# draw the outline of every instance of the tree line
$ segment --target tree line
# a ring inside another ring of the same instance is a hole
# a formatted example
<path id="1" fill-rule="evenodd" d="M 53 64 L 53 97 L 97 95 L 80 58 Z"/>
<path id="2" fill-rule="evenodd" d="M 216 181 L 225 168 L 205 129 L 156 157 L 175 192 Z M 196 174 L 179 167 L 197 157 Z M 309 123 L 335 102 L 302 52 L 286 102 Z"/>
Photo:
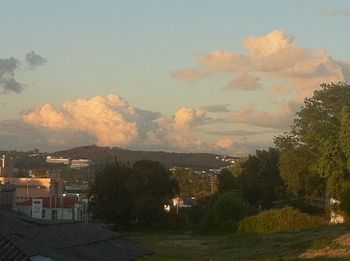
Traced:
<path id="1" fill-rule="evenodd" d="M 239 225 L 239 221 L 245 217 L 265 210 L 287 206 L 293 206 L 304 212 L 321 212 L 325 210 L 316 207 L 311 204 L 314 199 L 326 200 L 328 195 L 341 200 L 343 209 L 350 215 L 350 85 L 341 83 L 322 84 L 312 97 L 306 98 L 289 131 L 274 138 L 275 147 L 267 150 L 257 150 L 256 153 L 238 161 L 233 165 L 222 170 L 213 181 L 200 174 L 188 169 L 179 169 L 172 173 L 158 162 L 148 161 L 139 161 L 130 166 L 116 162 L 110 163 L 96 175 L 90 191 L 92 212 L 95 218 L 114 223 L 119 228 L 152 227 L 156 228 L 167 227 L 195 229 L 199 231 L 234 231 Z M 175 195 L 196 198 L 195 204 L 191 208 L 165 214 L 163 207 Z"/>

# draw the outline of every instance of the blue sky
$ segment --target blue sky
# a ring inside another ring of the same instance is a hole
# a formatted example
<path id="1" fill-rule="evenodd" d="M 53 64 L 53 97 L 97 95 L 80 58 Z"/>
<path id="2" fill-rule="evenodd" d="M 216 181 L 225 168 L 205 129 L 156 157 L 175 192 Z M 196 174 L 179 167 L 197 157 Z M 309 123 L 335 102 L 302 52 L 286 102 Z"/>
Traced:
<path id="1" fill-rule="evenodd" d="M 1 59 L 13 57 L 18 61 L 18 66 L 10 72 L 23 88 L 17 92 L 4 89 L 0 97 L 0 149 L 28 149 L 37 147 L 43 150 L 53 150 L 78 145 L 95 143 L 106 146 L 120 146 L 135 149 L 159 149 L 173 151 L 207 151 L 232 154 L 248 154 L 259 148 L 265 148 L 272 144 L 272 138 L 287 129 L 303 98 L 309 95 L 318 86 L 317 81 L 347 80 L 350 36 L 347 32 L 350 21 L 350 4 L 346 1 L 187 1 L 183 0 L 105 1 L 29 1 L 0 1 Z M 24 58 L 31 50 L 47 62 L 32 67 Z M 79 110 L 88 110 L 102 102 L 100 115 L 82 116 Z M 68 110 L 63 104 L 69 100 L 73 104 Z M 252 44 L 247 48 L 246 39 L 253 37 Z M 249 66 L 241 64 L 238 57 L 248 61 Z M 51 104 L 50 110 L 41 110 L 44 104 Z M 221 110 L 213 110 L 214 106 L 221 105 Z M 113 122 L 112 128 L 103 119 Z M 293 57 L 293 63 L 288 62 L 289 57 Z M 85 98 L 85 103 L 77 102 Z M 260 41 L 257 37 L 268 39 Z"/>

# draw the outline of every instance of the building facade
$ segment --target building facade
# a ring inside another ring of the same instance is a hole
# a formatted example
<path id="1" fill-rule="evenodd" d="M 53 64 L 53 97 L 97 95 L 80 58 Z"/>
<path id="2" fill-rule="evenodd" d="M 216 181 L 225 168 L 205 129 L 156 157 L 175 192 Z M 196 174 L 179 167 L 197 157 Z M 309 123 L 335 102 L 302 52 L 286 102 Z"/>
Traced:
<path id="1" fill-rule="evenodd" d="M 20 202 L 35 198 L 55 197 L 63 194 L 63 180 L 54 178 L 38 178 L 32 177 L 28 178 L 0 177 L 0 182 L 3 184 L 10 184 L 16 186 L 16 203 Z"/>
<path id="2" fill-rule="evenodd" d="M 25 214 L 28 216 L 39 219 L 52 220 L 73 220 L 82 222 L 87 221 L 88 214 L 87 209 L 87 201 L 78 201 L 78 198 L 74 197 L 69 197 L 61 196 L 63 197 L 39 198 L 35 198 L 18 203 L 17 202 L 16 209 L 17 211 Z"/>
<path id="3" fill-rule="evenodd" d="M 16 201 L 16 188 L 14 185 L 8 184 L 0 184 L 0 208 L 11 209 L 12 209 L 15 207 Z"/>
<path id="4" fill-rule="evenodd" d="M 13 160 L 10 158 L 4 155 L 1 157 L 0 158 L 0 176 L 7 177 L 11 176 L 12 175 L 13 165 Z"/>

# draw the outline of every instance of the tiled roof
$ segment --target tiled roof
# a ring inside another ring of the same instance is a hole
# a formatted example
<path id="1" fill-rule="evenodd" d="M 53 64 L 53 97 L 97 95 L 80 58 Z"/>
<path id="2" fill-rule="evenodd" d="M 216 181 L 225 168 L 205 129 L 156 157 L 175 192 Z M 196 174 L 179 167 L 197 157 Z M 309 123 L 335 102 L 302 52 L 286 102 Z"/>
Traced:
<path id="1" fill-rule="evenodd" d="M 14 212 L 4 211 L 0 211 L 0 245 L 2 241 L 5 247 L 0 248 L 0 260 L 30 260 L 27 258 L 39 255 L 53 258 L 53 260 L 77 260 L 97 261 L 112 260 L 133 260 L 139 257 L 152 254 L 152 252 L 142 247 L 131 241 L 121 237 L 120 235 L 109 230 L 103 229 L 99 224 L 68 222 L 57 222 L 32 219 Z M 10 248 L 19 255 L 23 259 L 9 259 L 5 254 L 10 252 Z"/>
<path id="2" fill-rule="evenodd" d="M 29 257 L 22 251 L 17 247 L 14 245 L 9 241 L 2 236 L 0 234 L 0 260 L 4 260 L 23 261 L 30 261 Z"/>

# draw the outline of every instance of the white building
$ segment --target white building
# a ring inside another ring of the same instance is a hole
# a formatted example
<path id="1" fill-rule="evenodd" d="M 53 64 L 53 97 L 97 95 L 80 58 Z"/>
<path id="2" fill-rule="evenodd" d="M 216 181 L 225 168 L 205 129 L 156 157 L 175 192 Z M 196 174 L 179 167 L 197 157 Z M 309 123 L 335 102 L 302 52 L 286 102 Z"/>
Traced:
<path id="1" fill-rule="evenodd" d="M 48 163 L 57 164 L 62 164 L 69 165 L 70 163 L 70 159 L 64 158 L 63 157 L 57 158 L 51 156 L 47 156 L 46 162 Z"/>
<path id="2" fill-rule="evenodd" d="M 91 162 L 89 159 L 78 159 L 74 160 L 71 160 L 71 168 L 73 168 L 77 169 L 89 167 Z"/>
<path id="3" fill-rule="evenodd" d="M 1 157 L 0 158 L 0 176 L 6 177 L 11 175 L 13 170 L 13 160 L 10 158 L 9 158 L 4 155 Z"/>
<path id="4" fill-rule="evenodd" d="M 77 197 L 64 197 L 38 198 L 34 198 L 31 200 L 21 202 L 16 204 L 16 210 L 29 216 L 35 218 L 39 219 L 54 220 L 67 220 L 86 221 L 88 216 L 87 209 L 87 202 L 85 201 L 78 202 Z"/>

